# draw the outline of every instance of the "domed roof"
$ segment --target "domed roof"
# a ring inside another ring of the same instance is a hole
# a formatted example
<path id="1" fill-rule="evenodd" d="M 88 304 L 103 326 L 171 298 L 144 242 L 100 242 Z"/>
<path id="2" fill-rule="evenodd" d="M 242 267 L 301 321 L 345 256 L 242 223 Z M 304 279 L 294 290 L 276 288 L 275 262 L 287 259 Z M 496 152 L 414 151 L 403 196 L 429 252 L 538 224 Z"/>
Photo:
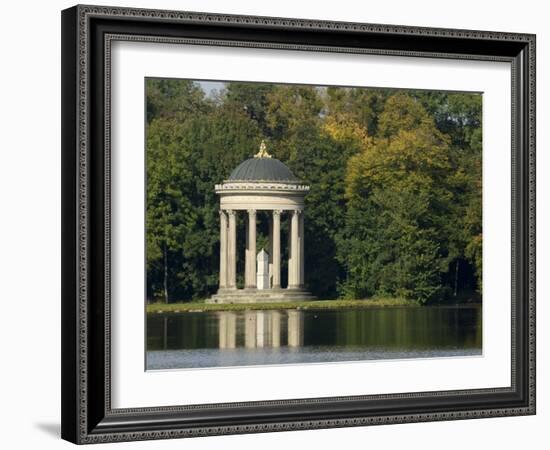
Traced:
<path id="1" fill-rule="evenodd" d="M 252 158 L 248 159 L 243 162 L 233 170 L 229 177 L 228 181 L 255 181 L 288 182 L 297 182 L 298 180 L 288 167 L 278 159 L 270 158 L 263 158 Z"/>
<path id="2" fill-rule="evenodd" d="M 295 183 L 299 181 L 289 168 L 279 160 L 271 157 L 267 152 L 263 140 L 259 152 L 252 158 L 247 159 L 234 169 L 230 175 L 227 181 L 251 181 Z"/>

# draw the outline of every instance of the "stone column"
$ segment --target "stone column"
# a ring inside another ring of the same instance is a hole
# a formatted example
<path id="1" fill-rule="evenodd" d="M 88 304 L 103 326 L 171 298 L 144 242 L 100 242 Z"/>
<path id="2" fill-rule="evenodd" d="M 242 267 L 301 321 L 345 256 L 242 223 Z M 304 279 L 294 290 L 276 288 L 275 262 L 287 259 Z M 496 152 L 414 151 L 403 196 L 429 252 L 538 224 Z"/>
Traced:
<path id="1" fill-rule="evenodd" d="M 256 288 L 256 211 L 252 209 L 248 211 L 247 245 L 245 264 L 245 288 L 254 289 Z"/>
<path id="2" fill-rule="evenodd" d="M 268 279 L 269 281 L 268 288 L 271 289 L 273 285 L 273 228 L 273 219 L 268 220 L 268 253 L 269 257 L 268 270 Z"/>
<path id="3" fill-rule="evenodd" d="M 227 287 L 227 227 L 227 216 L 224 211 L 220 210 L 220 265 L 219 284 L 219 288 L 223 289 Z"/>
<path id="4" fill-rule="evenodd" d="M 280 236 L 280 223 L 281 211 L 276 209 L 273 213 L 273 229 L 272 252 L 272 286 L 273 289 L 280 289 L 281 285 L 280 279 L 281 273 L 281 267 L 280 269 L 281 261 Z"/>
<path id="5" fill-rule="evenodd" d="M 290 244 L 289 271 L 288 277 L 289 281 L 288 288 L 295 289 L 299 287 L 299 215 L 300 211 L 294 210 L 292 213 L 291 221 Z"/>
<path id="6" fill-rule="evenodd" d="M 305 283 L 304 272 L 304 214 L 301 210 L 299 217 L 299 280 L 298 284 L 302 289 Z"/>
<path id="7" fill-rule="evenodd" d="M 287 235 L 288 265 L 287 288 L 290 288 L 292 284 L 293 270 L 293 265 L 292 242 L 292 218 L 293 212 L 289 210 L 288 225 L 289 225 Z"/>
<path id="8" fill-rule="evenodd" d="M 236 211 L 232 210 L 227 210 L 229 226 L 228 227 L 227 266 L 227 287 L 229 288 L 236 289 Z"/>

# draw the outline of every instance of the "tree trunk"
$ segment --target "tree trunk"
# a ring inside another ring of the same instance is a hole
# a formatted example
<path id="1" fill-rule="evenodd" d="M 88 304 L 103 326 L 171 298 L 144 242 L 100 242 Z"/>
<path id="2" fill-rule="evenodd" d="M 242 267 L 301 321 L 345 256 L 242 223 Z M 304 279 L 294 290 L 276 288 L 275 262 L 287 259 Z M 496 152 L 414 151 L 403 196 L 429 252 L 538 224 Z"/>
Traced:
<path id="1" fill-rule="evenodd" d="M 458 279 L 459 271 L 460 259 L 457 259 L 455 267 L 455 274 L 454 293 L 454 297 L 458 296 L 457 295 L 458 289 Z"/>
<path id="2" fill-rule="evenodd" d="M 168 260 L 167 253 L 167 247 L 165 243 L 163 248 L 164 252 L 164 275 L 163 279 L 164 295 L 164 303 L 168 304 L 168 269 L 167 258 Z"/>

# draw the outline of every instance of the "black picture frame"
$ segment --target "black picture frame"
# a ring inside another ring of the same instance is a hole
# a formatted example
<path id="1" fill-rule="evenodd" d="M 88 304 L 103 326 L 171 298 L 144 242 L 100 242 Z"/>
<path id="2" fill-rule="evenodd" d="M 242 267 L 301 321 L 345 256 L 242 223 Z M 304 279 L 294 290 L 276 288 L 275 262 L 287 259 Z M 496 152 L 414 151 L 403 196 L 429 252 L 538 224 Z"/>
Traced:
<path id="1" fill-rule="evenodd" d="M 62 438 L 78 444 L 90 443 L 353 426 L 535 414 L 535 35 L 524 34 L 263 17 L 241 16 L 80 5 L 62 11 Z M 512 65 L 512 212 L 512 335 L 511 346 L 512 360 L 511 387 L 501 388 L 269 401 L 226 404 L 118 409 L 111 408 L 110 301 L 110 117 L 110 43 L 116 39 L 176 43 L 182 40 L 219 45 L 443 58 L 507 61 Z"/>

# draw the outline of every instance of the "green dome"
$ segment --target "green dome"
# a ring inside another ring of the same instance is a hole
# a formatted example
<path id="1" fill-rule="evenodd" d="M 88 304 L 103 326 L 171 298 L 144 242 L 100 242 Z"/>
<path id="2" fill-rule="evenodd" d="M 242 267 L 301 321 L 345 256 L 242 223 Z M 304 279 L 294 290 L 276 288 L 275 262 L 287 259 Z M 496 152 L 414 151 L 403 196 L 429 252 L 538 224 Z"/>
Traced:
<path id="1" fill-rule="evenodd" d="M 230 175 L 228 181 L 241 181 L 272 182 L 295 183 L 299 181 L 289 168 L 279 160 L 271 157 L 254 157 L 246 160 L 234 169 Z"/>

